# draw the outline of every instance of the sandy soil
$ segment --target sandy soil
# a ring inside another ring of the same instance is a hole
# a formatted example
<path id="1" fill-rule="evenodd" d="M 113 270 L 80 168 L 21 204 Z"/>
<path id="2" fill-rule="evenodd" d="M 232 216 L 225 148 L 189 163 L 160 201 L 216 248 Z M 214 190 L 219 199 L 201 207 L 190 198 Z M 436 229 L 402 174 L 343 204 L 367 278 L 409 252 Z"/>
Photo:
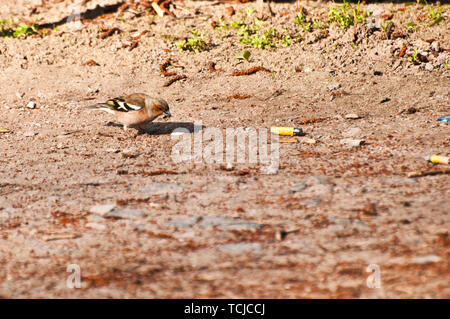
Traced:
<path id="1" fill-rule="evenodd" d="M 343 31 L 335 25 L 300 34 L 302 38 L 288 47 L 250 49 L 250 60 L 242 62 L 235 57 L 244 50 L 235 30 L 214 31 L 211 21 L 244 19 L 249 4 L 231 4 L 237 13 L 228 18 L 225 4 L 186 0 L 171 9 L 177 18 L 113 11 L 83 22 L 79 27 L 64 21 L 72 12 L 67 1 L 49 1 L 33 10 L 42 1 L 4 1 L 0 5 L 0 18 L 59 25 L 43 37 L 0 38 L 0 127 L 11 131 L 0 135 L 0 296 L 10 298 L 36 297 L 81 298 L 177 298 L 181 297 L 272 298 L 450 298 L 449 208 L 450 204 L 449 174 L 408 178 L 408 172 L 443 169 L 447 166 L 428 163 L 423 157 L 433 154 L 450 155 L 450 130 L 448 124 L 437 122 L 437 118 L 450 113 L 450 58 L 449 5 L 443 5 L 443 22 L 429 28 L 429 20 L 417 21 L 426 11 L 423 6 L 385 3 L 377 4 L 377 15 L 392 13 L 396 29 L 403 37 L 387 40 L 383 31 L 373 31 L 368 23 Z M 191 162 L 175 163 L 170 155 L 175 142 L 169 133 L 178 126 L 193 128 L 193 122 L 204 126 L 191 135 L 213 128 L 289 126 L 301 127 L 307 136 L 294 138 L 297 143 L 280 143 L 280 168 L 265 175 L 260 164 L 235 163 L 231 166 Z M 173 116 L 147 125 L 145 134 L 121 130 L 107 113 L 92 113 L 84 107 L 115 96 L 141 91 L 167 99 Z M 272 3 L 275 16 L 266 20 L 264 25 L 295 33 L 295 3 Z M 210 49 L 201 53 L 179 52 L 174 43 L 188 35 L 193 28 L 204 34 Z M 170 57 L 175 63 L 167 69 L 188 77 L 164 88 L 167 78 L 161 75 L 160 65 Z M 310 17 L 326 17 L 330 2 L 302 2 Z M 81 269 L 81 288 L 67 288 L 67 266 L 76 263 Z M 368 266 L 378 267 L 382 288 L 368 288 Z M 271 71 L 245 76 L 231 76 L 234 71 L 261 65 Z M 82 5 L 82 12 L 118 2 L 93 0 Z M 415 50 L 429 61 L 415 65 L 407 59 Z M 103 39 L 100 28 L 118 27 L 121 31 Z M 136 47 L 129 49 L 130 39 L 145 30 Z M 363 140 L 365 144 L 353 148 L 346 144 L 346 139 Z M 223 71 L 209 72 L 210 61 Z M 418 24 L 410 31 L 405 25 L 412 20 Z M 245 99 L 233 99 L 234 94 L 251 95 Z M 96 205 L 115 204 L 111 211 Z M 92 58 L 98 66 L 84 65 Z M 32 100 L 37 108 L 25 107 Z"/>

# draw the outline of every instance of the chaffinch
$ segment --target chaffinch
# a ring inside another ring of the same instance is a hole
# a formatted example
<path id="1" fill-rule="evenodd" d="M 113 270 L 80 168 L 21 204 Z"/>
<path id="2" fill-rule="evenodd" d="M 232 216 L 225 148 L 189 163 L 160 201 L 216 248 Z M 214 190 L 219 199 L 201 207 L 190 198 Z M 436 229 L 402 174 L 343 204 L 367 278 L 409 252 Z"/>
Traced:
<path id="1" fill-rule="evenodd" d="M 88 106 L 87 108 L 90 109 L 102 110 L 115 115 L 116 120 L 123 125 L 125 130 L 129 127 L 139 127 L 139 126 L 150 122 L 157 118 L 158 116 L 163 115 L 163 117 L 170 117 L 171 115 L 168 104 L 164 99 L 155 98 L 143 93 L 135 93 L 130 95 L 110 99 L 103 103 Z"/>

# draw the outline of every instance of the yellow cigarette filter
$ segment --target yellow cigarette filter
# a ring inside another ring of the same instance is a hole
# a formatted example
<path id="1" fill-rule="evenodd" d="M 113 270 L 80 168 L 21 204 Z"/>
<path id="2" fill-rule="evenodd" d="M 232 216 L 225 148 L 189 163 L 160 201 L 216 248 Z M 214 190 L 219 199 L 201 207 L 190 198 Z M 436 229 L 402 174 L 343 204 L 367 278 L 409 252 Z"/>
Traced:
<path id="1" fill-rule="evenodd" d="M 301 128 L 287 127 L 271 127 L 271 133 L 279 135 L 292 136 L 298 136 L 302 134 L 302 130 Z"/>
<path id="2" fill-rule="evenodd" d="M 427 160 L 433 163 L 443 164 L 447 164 L 448 166 L 450 158 L 445 156 L 436 155 L 432 155 L 428 157 L 427 156 Z"/>

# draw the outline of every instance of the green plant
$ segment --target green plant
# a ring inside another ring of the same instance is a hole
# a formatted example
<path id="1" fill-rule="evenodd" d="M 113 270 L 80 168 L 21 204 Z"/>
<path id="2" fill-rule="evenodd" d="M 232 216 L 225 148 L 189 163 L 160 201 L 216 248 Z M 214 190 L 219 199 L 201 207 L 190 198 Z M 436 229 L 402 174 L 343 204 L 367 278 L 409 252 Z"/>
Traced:
<path id="1" fill-rule="evenodd" d="M 407 24 L 408 29 L 412 30 L 413 29 L 418 25 L 414 22 L 410 22 L 408 23 Z"/>
<path id="2" fill-rule="evenodd" d="M 416 65 L 421 63 L 420 62 L 418 58 L 418 54 L 417 50 L 414 50 L 413 55 L 408 57 L 408 61 L 409 61 L 414 64 Z"/>
<path id="3" fill-rule="evenodd" d="M 450 69 L 450 61 L 446 60 L 445 64 L 443 65 L 447 68 L 445 69 Z"/>
<path id="4" fill-rule="evenodd" d="M 187 39 L 182 40 L 175 43 L 175 45 L 180 48 L 178 49 L 181 51 L 192 51 L 196 53 L 207 50 L 208 46 L 204 40 L 203 41 L 204 36 L 203 34 L 199 34 L 197 30 L 191 30 L 192 37 Z"/>
<path id="5" fill-rule="evenodd" d="M 288 32 L 287 27 L 283 28 L 284 33 L 281 38 L 280 41 L 283 46 L 288 47 L 293 43 L 292 39 Z"/>
<path id="6" fill-rule="evenodd" d="M 18 38 L 24 36 L 30 35 L 37 34 L 38 27 L 36 24 L 28 25 L 24 23 L 20 23 L 19 25 L 14 28 L 13 25 L 13 21 L 10 19 L 6 20 L 0 20 L 0 36 L 5 37 L 9 37 Z"/>
<path id="7" fill-rule="evenodd" d="M 257 10 L 251 7 L 247 7 L 246 6 L 245 11 L 248 17 L 251 17 L 256 11 Z"/>
<path id="8" fill-rule="evenodd" d="M 251 54 L 248 50 L 245 50 L 242 54 L 238 54 L 236 57 L 236 58 L 241 60 L 245 59 L 245 60 L 249 61 Z"/>
<path id="9" fill-rule="evenodd" d="M 215 30 L 220 31 L 218 32 L 222 32 L 224 30 L 229 28 L 229 26 L 225 21 L 223 18 L 220 18 L 217 26 L 215 26 Z"/>
<path id="10" fill-rule="evenodd" d="M 331 23 L 337 23 L 342 29 L 346 29 L 351 26 L 360 23 L 364 22 L 366 18 L 369 14 L 365 13 L 361 13 L 360 8 L 360 4 L 359 0 L 356 8 L 353 7 L 348 3 L 344 0 L 343 4 L 339 6 L 333 6 L 328 13 L 328 18 Z"/>
<path id="11" fill-rule="evenodd" d="M 311 32 L 312 30 L 312 26 L 311 22 L 307 22 L 306 17 L 306 16 L 302 7 L 301 6 L 298 14 L 295 19 L 295 23 L 302 27 L 303 31 L 307 32 Z"/>
<path id="12" fill-rule="evenodd" d="M 444 18 L 442 16 L 442 9 L 440 8 L 437 10 L 432 6 L 427 5 L 429 11 L 428 14 L 429 17 L 432 21 L 433 22 L 429 25 L 432 26 L 439 24 Z"/>

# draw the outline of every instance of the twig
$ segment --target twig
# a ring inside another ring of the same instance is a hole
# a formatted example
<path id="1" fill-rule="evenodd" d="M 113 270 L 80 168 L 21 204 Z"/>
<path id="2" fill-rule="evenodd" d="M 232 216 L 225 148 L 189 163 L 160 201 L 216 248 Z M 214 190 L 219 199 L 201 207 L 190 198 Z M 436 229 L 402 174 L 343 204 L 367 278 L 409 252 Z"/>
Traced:
<path id="1" fill-rule="evenodd" d="M 235 71 L 231 74 L 234 76 L 237 76 L 250 75 L 259 71 L 270 72 L 272 72 L 271 71 L 261 66 L 256 66 L 243 71 Z"/>
<path id="2" fill-rule="evenodd" d="M 177 81 L 184 79 L 188 78 L 187 77 L 186 75 L 178 75 L 170 79 L 166 82 L 165 82 L 163 86 L 166 87 L 170 86 L 172 84 Z"/>

